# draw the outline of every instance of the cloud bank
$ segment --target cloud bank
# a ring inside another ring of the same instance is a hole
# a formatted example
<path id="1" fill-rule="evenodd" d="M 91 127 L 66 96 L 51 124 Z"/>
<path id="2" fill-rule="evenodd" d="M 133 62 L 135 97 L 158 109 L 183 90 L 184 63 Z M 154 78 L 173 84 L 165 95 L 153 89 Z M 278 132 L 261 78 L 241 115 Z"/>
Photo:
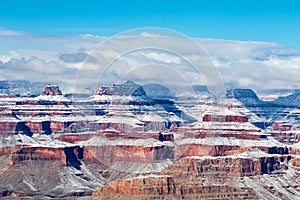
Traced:
<path id="1" fill-rule="evenodd" d="M 207 84 L 203 78 L 195 70 L 188 61 L 193 60 L 200 62 L 205 65 L 204 59 L 205 55 L 197 52 L 182 39 L 169 36 L 161 41 L 172 49 L 178 49 L 178 52 L 173 52 L 162 49 L 145 49 L 128 52 L 120 56 L 121 49 L 126 49 L 125 40 L 144 47 L 148 45 L 152 38 L 156 38 L 161 36 L 145 32 L 139 35 L 119 37 L 104 46 L 106 48 L 98 48 L 108 38 L 89 34 L 76 36 L 62 37 L 36 36 L 17 31 L 0 28 L 0 42 L 3 46 L 0 52 L 0 80 L 21 80 L 58 82 L 70 89 L 78 77 L 78 72 L 84 70 L 87 74 L 104 75 L 106 81 L 122 80 L 127 78 L 146 80 L 159 79 L 179 84 L 188 78 L 191 84 Z M 226 88 L 251 88 L 255 89 L 284 88 L 300 88 L 300 52 L 275 43 L 250 41 L 234 41 L 211 39 L 191 38 L 200 45 L 219 73 Z M 114 60 L 108 70 L 102 64 L 102 57 Z M 131 67 L 137 65 L 140 69 Z"/>

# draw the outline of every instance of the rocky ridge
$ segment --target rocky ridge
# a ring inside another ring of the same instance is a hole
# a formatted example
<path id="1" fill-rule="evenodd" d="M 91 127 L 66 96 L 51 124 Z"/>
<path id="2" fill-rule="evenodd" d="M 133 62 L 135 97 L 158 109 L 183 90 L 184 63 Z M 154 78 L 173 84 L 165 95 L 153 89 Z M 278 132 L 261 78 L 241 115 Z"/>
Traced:
<path id="1" fill-rule="evenodd" d="M 74 102 L 62 96 L 56 86 L 47 86 L 40 97 L 19 97 L 3 95 L 0 99 L 0 134 L 0 195 L 7 196 L 53 198 L 75 198 L 92 195 L 92 199 L 129 199 L 193 199 L 201 198 L 214 199 L 261 199 L 276 198 L 293 199 L 299 195 L 299 183 L 300 165 L 298 141 L 297 136 L 293 145 L 287 145 L 274 136 L 272 132 L 257 127 L 253 122 L 260 117 L 247 110 L 242 104 L 231 99 L 219 104 L 212 104 L 208 102 L 201 102 L 191 106 L 183 107 L 168 99 L 149 99 L 143 88 L 131 82 L 99 88 L 92 97 Z M 297 112 L 293 111 L 286 120 L 297 120 Z M 280 132 L 287 131 L 282 126 L 274 124 Z"/>

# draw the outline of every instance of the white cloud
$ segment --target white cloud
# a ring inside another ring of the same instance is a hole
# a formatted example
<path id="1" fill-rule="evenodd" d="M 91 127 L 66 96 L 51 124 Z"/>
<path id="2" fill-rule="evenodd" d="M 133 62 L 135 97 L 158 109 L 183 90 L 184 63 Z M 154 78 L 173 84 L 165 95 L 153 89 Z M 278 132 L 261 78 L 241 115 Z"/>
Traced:
<path id="1" fill-rule="evenodd" d="M 55 62 L 56 61 L 46 62 L 34 56 L 27 59 L 23 58 L 17 59 L 12 59 L 8 62 L 0 63 L 1 69 L 0 67 L 1 74 L 4 74 L 5 79 L 12 80 L 21 80 L 42 81 L 53 81 L 66 80 L 70 78 L 74 79 L 75 73 L 76 75 L 77 70 L 68 68 Z"/>
<path id="2" fill-rule="evenodd" d="M 203 45 L 216 65 L 222 76 L 225 83 L 234 87 L 266 88 L 300 88 L 300 82 L 298 78 L 300 75 L 300 52 L 275 43 L 261 42 L 251 42 L 232 41 L 208 39 L 198 39 L 197 41 Z"/>
<path id="3" fill-rule="evenodd" d="M 280 69 L 300 69 L 300 55 L 299 57 L 295 57 L 281 58 L 276 56 L 272 56 L 272 55 L 267 59 L 269 60 L 264 60 L 263 63 L 264 63 L 268 66 Z"/>
<path id="4" fill-rule="evenodd" d="M 12 30 L 6 29 L 2 27 L 0 27 L 0 36 L 21 36 L 26 34 L 24 32 Z"/>
<path id="5" fill-rule="evenodd" d="M 143 31 L 145 32 L 140 33 L 139 36 L 144 37 L 160 37 L 160 35 L 159 34 L 155 34 L 150 32 Z"/>
<path id="6" fill-rule="evenodd" d="M 102 73 L 101 85 L 106 80 L 113 82 L 126 77 L 142 81 L 142 79 L 155 82 L 155 78 L 160 79 L 165 82 L 182 82 L 187 80 L 187 84 L 213 84 L 215 79 L 219 79 L 211 68 L 216 67 L 225 85 L 229 87 L 274 88 L 300 88 L 300 52 L 285 47 L 275 43 L 243 41 L 231 41 L 211 39 L 193 39 L 203 47 L 203 51 L 199 51 L 197 45 L 190 45 L 187 38 L 165 37 L 159 37 L 155 34 L 143 32 L 139 35 L 119 37 L 102 43 L 107 38 L 89 34 L 66 37 L 51 37 L 35 36 L 16 31 L 0 28 L 0 35 L 10 36 L 10 41 L 0 38 L 0 42 L 6 46 L 2 51 L 7 50 L 0 55 L 0 79 L 48 80 L 60 81 L 66 84 L 73 84 L 78 68 L 80 72 L 77 82 L 94 81 L 95 88 Z M 191 65 L 196 63 L 200 68 L 199 72 Z M 155 66 L 152 72 L 148 66 Z M 168 73 L 168 66 L 173 72 Z M 152 48 L 161 46 L 166 48 Z M 91 55 L 85 59 L 86 54 Z M 105 68 L 110 64 L 109 70 Z M 161 70 L 156 66 L 162 66 Z M 96 50 L 90 51 L 97 46 Z M 138 70 L 143 68 L 148 70 Z M 204 76 L 213 76 L 208 78 Z"/>
<path id="7" fill-rule="evenodd" d="M 165 53 L 150 52 L 148 53 L 140 53 L 144 56 L 149 59 L 153 59 L 157 61 L 166 63 L 171 64 L 171 63 L 175 64 L 179 64 L 181 63 L 181 59 L 177 56 L 165 54 Z"/>

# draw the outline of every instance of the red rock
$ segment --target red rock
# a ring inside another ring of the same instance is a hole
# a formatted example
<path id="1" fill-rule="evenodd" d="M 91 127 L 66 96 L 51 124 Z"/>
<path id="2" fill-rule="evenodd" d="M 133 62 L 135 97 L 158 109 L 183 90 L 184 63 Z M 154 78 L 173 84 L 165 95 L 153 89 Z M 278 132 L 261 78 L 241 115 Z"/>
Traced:
<path id="1" fill-rule="evenodd" d="M 0 122 L 0 134 L 6 135 L 10 135 L 15 134 L 15 131 L 18 123 L 16 122 Z"/>
<path id="2" fill-rule="evenodd" d="M 172 177 L 166 176 L 159 177 L 135 178 L 130 180 L 114 181 L 110 182 L 106 187 L 101 188 L 92 195 L 91 199 L 163 199 L 169 197 L 176 197 L 176 187 L 174 181 Z"/>
<path id="3" fill-rule="evenodd" d="M 216 115 L 206 114 L 204 115 L 202 120 L 205 122 L 248 122 L 248 118 L 245 116 L 235 116 L 225 115 L 227 116 L 221 115 Z"/>
<path id="4" fill-rule="evenodd" d="M 168 147 L 150 147 L 136 146 L 118 145 L 110 146 L 109 144 L 105 146 L 85 146 L 84 151 L 84 159 L 95 162 L 100 162 L 106 165 L 111 166 L 115 162 L 121 161 L 132 162 L 149 163 L 153 163 L 158 160 L 173 159 L 172 149 Z"/>
<path id="5" fill-rule="evenodd" d="M 52 95 L 50 96 L 62 95 L 62 93 L 58 86 L 54 85 L 46 85 L 44 89 L 41 93 L 41 95 Z"/>

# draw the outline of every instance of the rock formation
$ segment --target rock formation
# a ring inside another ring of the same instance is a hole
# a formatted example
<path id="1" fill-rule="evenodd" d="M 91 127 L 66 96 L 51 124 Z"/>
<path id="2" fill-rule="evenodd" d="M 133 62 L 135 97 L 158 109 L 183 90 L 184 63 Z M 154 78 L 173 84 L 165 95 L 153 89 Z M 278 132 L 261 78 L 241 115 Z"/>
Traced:
<path id="1" fill-rule="evenodd" d="M 257 149 L 253 149 L 243 153 L 231 156 L 219 157 L 188 157 L 180 159 L 156 175 L 143 176 L 131 179 L 119 180 L 113 181 L 94 192 L 91 199 L 105 199 L 107 196 L 110 199 L 125 199 L 129 197 L 136 199 L 259 199 L 265 196 L 290 198 L 293 197 L 293 192 L 288 188 L 273 192 L 268 188 L 256 188 L 254 185 L 258 177 L 265 179 L 267 175 L 271 180 L 277 181 L 286 179 L 285 175 L 282 174 L 290 157 L 280 156 L 271 156 Z M 296 185 L 292 185 L 293 190 L 300 192 Z M 272 177 L 276 174 L 276 178 Z M 297 178 L 295 175 L 293 178 Z"/>
<path id="2" fill-rule="evenodd" d="M 103 86 L 96 90 L 95 95 L 111 95 L 128 96 L 145 96 L 146 94 L 143 88 L 143 87 L 140 86 L 131 81 L 126 81 L 128 82 L 119 85 L 107 86 Z"/>
<path id="3" fill-rule="evenodd" d="M 46 85 L 44 89 L 41 93 L 42 97 L 44 95 L 49 95 L 53 96 L 62 95 L 62 93 L 58 86 L 56 85 Z"/>
<path id="4" fill-rule="evenodd" d="M 19 97 L 11 95 L 0 95 L 0 196 L 6 197 L 37 198 L 76 198 L 80 195 L 94 199 L 259 199 L 295 199 L 300 195 L 299 184 L 300 167 L 299 126 L 299 108 L 289 107 L 280 114 L 282 120 L 269 121 L 268 128 L 262 129 L 258 124 L 275 115 L 280 106 L 266 102 L 259 99 L 253 91 L 237 90 L 217 105 L 206 100 L 189 104 L 189 100 L 177 99 L 150 99 L 142 87 L 128 80 L 128 82 L 108 87 L 101 87 L 89 98 L 72 101 L 63 96 L 58 86 L 47 85 L 39 97 Z"/>

